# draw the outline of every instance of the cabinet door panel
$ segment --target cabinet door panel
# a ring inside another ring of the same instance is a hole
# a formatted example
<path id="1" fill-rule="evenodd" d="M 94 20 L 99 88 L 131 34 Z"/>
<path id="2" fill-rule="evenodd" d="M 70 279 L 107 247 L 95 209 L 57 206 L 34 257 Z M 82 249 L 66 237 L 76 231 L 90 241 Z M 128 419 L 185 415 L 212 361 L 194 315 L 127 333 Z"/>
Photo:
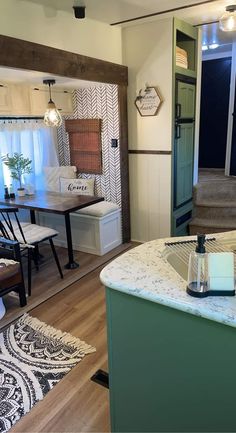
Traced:
<path id="1" fill-rule="evenodd" d="M 12 105 L 12 109 L 11 111 L 13 115 L 17 114 L 18 115 L 29 115 L 30 113 L 29 91 L 28 86 L 27 86 L 20 84 L 11 84 L 11 93 Z"/>
<path id="2" fill-rule="evenodd" d="M 49 99 L 49 94 L 47 90 L 48 89 L 43 90 L 36 88 L 32 88 L 31 87 L 30 92 L 31 113 L 31 114 L 36 115 L 44 116 L 45 111 L 46 111 Z"/>
<path id="3" fill-rule="evenodd" d="M 72 114 L 73 112 L 72 94 L 71 92 L 59 91 L 61 92 L 56 91 L 58 92 L 54 92 L 54 101 L 58 110 L 63 114 Z"/>
<path id="4" fill-rule="evenodd" d="M 179 104 L 179 108 L 178 110 L 177 117 L 182 118 L 191 118 L 191 119 L 195 117 L 195 85 L 187 83 L 180 81 L 178 81 L 177 90 L 177 104 Z"/>
<path id="5" fill-rule="evenodd" d="M 8 85 L 6 84 L 0 84 L 0 113 L 6 113 L 11 111 L 11 103 L 10 90 Z"/>
<path id="6" fill-rule="evenodd" d="M 188 201 L 192 199 L 193 179 L 193 169 L 194 147 L 194 125 L 195 124 L 191 123 L 179 125 L 180 131 L 180 138 L 176 139 L 175 144 L 175 176 L 174 180 L 175 184 L 175 207 L 179 207 Z"/>

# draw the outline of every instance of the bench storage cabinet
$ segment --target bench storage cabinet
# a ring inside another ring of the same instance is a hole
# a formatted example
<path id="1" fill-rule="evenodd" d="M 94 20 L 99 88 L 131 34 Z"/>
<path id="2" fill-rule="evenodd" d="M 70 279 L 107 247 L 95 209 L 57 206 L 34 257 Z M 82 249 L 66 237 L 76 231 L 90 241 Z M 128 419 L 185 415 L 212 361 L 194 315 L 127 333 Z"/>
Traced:
<path id="1" fill-rule="evenodd" d="M 70 214 L 71 225 L 73 245 L 73 249 L 79 251 L 97 255 L 103 255 L 110 251 L 122 243 L 121 232 L 121 210 L 118 205 L 110 202 L 102 201 L 104 202 L 97 203 Z M 49 227 L 55 227 L 59 233 L 55 242 L 56 245 L 67 247 L 66 238 L 64 218 L 59 215 L 53 215 L 40 213 L 39 217 L 41 226 L 42 225 Z"/>

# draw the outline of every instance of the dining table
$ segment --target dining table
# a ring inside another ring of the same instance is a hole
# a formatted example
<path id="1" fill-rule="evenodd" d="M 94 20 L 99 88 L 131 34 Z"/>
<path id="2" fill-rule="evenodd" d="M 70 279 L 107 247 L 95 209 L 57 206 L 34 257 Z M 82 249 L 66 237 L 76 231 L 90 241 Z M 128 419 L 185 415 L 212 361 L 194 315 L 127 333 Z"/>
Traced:
<path id="1" fill-rule="evenodd" d="M 18 196 L 14 198 L 8 199 L 0 198 L 0 204 L 3 205 L 12 206 L 21 209 L 26 209 L 30 211 L 31 224 L 36 224 L 36 218 L 35 211 L 59 214 L 64 216 L 66 233 L 68 256 L 68 262 L 64 267 L 68 269 L 75 269 L 80 265 L 74 259 L 73 247 L 71 230 L 70 213 L 71 213 L 104 200 L 104 198 L 102 197 L 83 195 L 43 191 L 37 191 L 32 195 L 26 195 L 22 197 Z"/>

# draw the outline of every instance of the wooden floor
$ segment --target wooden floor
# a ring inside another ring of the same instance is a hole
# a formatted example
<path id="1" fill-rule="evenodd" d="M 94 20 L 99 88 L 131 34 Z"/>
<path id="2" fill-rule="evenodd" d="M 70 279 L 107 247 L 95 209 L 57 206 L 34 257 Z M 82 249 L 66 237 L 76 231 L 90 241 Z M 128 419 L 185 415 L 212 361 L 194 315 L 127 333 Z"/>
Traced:
<path id="1" fill-rule="evenodd" d="M 98 256 L 81 252 L 75 251 L 75 260 L 81 264 L 79 268 L 72 270 L 64 269 L 64 265 L 67 261 L 67 251 L 65 248 L 57 247 L 57 250 L 60 262 L 63 267 L 64 278 L 62 280 L 60 277 L 52 255 L 50 247 L 46 244 L 39 248 L 44 257 L 38 272 L 34 268 L 32 271 L 32 295 L 27 300 L 27 306 L 23 308 L 19 308 L 19 301 L 17 296 L 12 292 L 8 295 L 4 296 L 4 302 L 6 306 L 7 312 L 6 314 L 0 322 L 0 330 L 19 317 L 25 312 L 28 312 L 40 304 L 83 277 L 100 266 L 110 261 L 110 260 L 135 245 L 128 244 L 123 244 L 103 256 Z M 26 280 L 27 282 L 27 274 L 25 271 Z"/>
<path id="2" fill-rule="evenodd" d="M 20 432 L 58 432 L 109 432 L 109 392 L 106 388 L 91 381 L 91 376 L 100 368 L 107 370 L 107 352 L 105 306 L 105 291 L 99 280 L 99 275 L 103 266 L 97 269 L 46 301 L 31 311 L 31 315 L 55 327 L 68 332 L 96 347 L 96 353 L 89 354 L 48 393 L 44 399 L 40 402 L 23 418 L 12 428 L 11 433 Z"/>

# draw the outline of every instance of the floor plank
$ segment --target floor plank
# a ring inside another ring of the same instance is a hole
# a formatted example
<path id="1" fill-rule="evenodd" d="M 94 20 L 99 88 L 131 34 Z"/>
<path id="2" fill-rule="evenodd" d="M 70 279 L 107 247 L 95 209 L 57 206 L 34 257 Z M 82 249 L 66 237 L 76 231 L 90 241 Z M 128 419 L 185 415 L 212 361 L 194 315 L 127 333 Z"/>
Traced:
<path id="1" fill-rule="evenodd" d="M 34 296 L 38 298 L 38 304 L 34 309 L 30 299 L 29 306 L 30 314 L 42 321 L 63 331 L 68 332 L 77 337 L 96 347 L 96 352 L 88 355 L 79 363 L 26 415 L 11 429 L 11 433 L 68 433 L 91 432 L 110 432 L 109 407 L 109 390 L 90 380 L 94 373 L 100 368 L 108 372 L 107 356 L 106 314 L 105 297 L 105 290 L 100 281 L 99 276 L 104 264 L 111 260 L 116 255 L 121 254 L 124 249 L 130 249 L 138 244 L 133 243 L 122 246 L 106 256 L 100 257 L 88 255 L 79 255 L 81 267 L 74 271 L 66 271 L 65 282 L 68 286 L 62 290 L 62 283 L 56 274 L 52 263 L 46 263 L 34 277 L 37 281 L 33 289 Z M 61 261 L 66 255 L 62 248 L 59 252 Z M 15 315 L 13 313 L 7 312 L 8 320 Z M 11 308 L 13 308 L 11 299 Z"/>
<path id="2" fill-rule="evenodd" d="M 105 290 L 99 280 L 99 276 L 102 266 L 81 279 L 32 310 L 30 314 L 52 326 L 71 333 L 90 344 L 96 346 L 96 352 L 87 356 L 62 379 L 56 387 L 23 418 L 12 428 L 11 433 L 28 432 L 68 432 L 106 432 L 110 431 L 109 418 L 109 390 L 89 379 L 99 368 L 107 370 L 107 347 L 105 301 Z"/>
<path id="3" fill-rule="evenodd" d="M 32 295 L 28 298 L 26 307 L 21 308 L 19 306 L 19 302 L 18 298 L 13 291 L 12 293 L 3 297 L 7 312 L 0 322 L 0 330 L 21 316 L 24 312 L 28 312 L 48 299 L 67 287 L 74 282 L 79 280 L 92 271 L 102 265 L 108 262 L 113 258 L 135 245 L 128 242 L 119 246 L 103 256 L 98 256 L 76 251 L 74 253 L 76 261 L 80 264 L 79 268 L 71 270 L 63 269 L 64 278 L 62 280 L 59 275 L 49 246 L 45 244 L 40 249 L 40 251 L 44 256 L 38 272 L 34 268 L 32 271 Z M 63 265 L 67 260 L 67 250 L 61 247 L 57 247 L 57 250 L 60 262 Z"/>

